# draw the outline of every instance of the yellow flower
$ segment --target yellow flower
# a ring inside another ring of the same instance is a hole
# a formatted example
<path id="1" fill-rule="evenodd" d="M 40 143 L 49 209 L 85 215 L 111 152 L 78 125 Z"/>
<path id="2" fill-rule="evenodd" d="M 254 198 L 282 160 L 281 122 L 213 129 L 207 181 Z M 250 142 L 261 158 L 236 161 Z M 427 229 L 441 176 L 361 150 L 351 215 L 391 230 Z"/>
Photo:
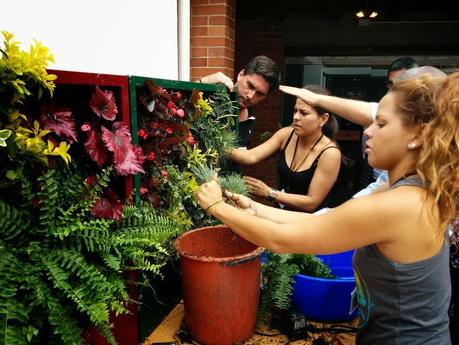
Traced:
<path id="1" fill-rule="evenodd" d="M 203 94 L 201 91 L 199 94 L 199 98 L 198 98 L 196 107 L 200 109 L 203 116 L 205 116 L 209 113 L 213 111 L 212 107 L 209 104 L 207 99 L 205 100 L 202 98 Z"/>
<path id="2" fill-rule="evenodd" d="M 70 144 L 66 143 L 65 141 L 61 141 L 58 147 L 55 147 L 52 141 L 48 140 L 48 146 L 43 152 L 43 154 L 47 155 L 60 156 L 65 162 L 67 164 L 71 161 L 71 157 L 69 153 L 68 155 L 68 151 L 70 148 Z"/>

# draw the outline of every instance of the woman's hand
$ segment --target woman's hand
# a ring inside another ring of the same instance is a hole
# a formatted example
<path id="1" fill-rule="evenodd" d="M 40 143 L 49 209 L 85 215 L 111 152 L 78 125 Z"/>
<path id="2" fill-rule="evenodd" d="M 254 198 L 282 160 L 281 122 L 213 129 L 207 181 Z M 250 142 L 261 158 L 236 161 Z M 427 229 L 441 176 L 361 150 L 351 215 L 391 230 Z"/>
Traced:
<path id="1" fill-rule="evenodd" d="M 218 203 L 218 202 L 223 200 L 222 192 L 219 184 L 218 183 L 218 179 L 217 174 L 212 181 L 203 184 L 199 186 L 197 192 L 195 193 L 195 197 L 200 207 L 206 211 L 213 205 Z"/>
<path id="2" fill-rule="evenodd" d="M 249 198 L 245 196 L 227 191 L 225 191 L 225 195 L 241 210 L 253 215 L 256 215 L 256 209 L 253 201 Z"/>
<path id="3" fill-rule="evenodd" d="M 271 190 L 271 188 L 262 181 L 258 179 L 248 176 L 244 176 L 243 178 L 245 182 L 249 188 L 252 195 L 255 195 L 263 197 L 267 197 L 269 194 Z"/>
<path id="4" fill-rule="evenodd" d="M 315 106 L 318 104 L 320 95 L 306 89 L 302 88 L 293 87 L 284 85 L 280 85 L 279 88 L 280 91 L 285 93 L 288 94 L 295 96 L 311 106 Z"/>

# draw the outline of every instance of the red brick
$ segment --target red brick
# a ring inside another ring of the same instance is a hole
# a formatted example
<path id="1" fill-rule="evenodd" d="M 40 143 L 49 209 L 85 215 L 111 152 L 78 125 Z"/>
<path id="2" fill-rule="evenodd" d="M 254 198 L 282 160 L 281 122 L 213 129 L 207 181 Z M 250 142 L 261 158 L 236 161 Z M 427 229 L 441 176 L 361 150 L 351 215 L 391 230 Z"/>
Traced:
<path id="1" fill-rule="evenodd" d="M 219 36 L 226 37 L 227 35 L 227 31 L 225 26 L 209 26 L 208 29 L 208 35 L 211 36 Z"/>
<path id="2" fill-rule="evenodd" d="M 231 69 L 234 68 L 234 61 L 231 59 L 222 57 L 218 58 L 214 58 L 216 57 L 212 58 L 209 58 L 208 61 L 208 66 L 211 67 L 223 67 Z"/>
<path id="3" fill-rule="evenodd" d="M 209 58 L 210 57 L 229 56 L 229 52 L 230 53 L 228 49 L 224 47 L 209 47 L 208 54 Z"/>
<path id="4" fill-rule="evenodd" d="M 198 5 L 192 7 L 192 15 L 223 15 L 227 14 L 227 6 L 223 5 Z"/>
<path id="5" fill-rule="evenodd" d="M 208 25 L 209 19 L 209 17 L 207 16 L 191 16 L 191 27 L 198 26 L 204 26 Z"/>
<path id="6" fill-rule="evenodd" d="M 226 16 L 222 15 L 218 15 L 220 16 L 210 16 L 209 19 L 209 24 L 212 25 L 226 25 L 227 20 Z"/>
<path id="7" fill-rule="evenodd" d="M 208 55 L 208 48 L 197 48 L 191 47 L 191 57 L 207 57 Z"/>
<path id="8" fill-rule="evenodd" d="M 207 58 L 191 58 L 190 65 L 192 67 L 207 67 Z"/>
<path id="9" fill-rule="evenodd" d="M 192 67 L 192 75 L 203 76 L 204 76 L 215 73 L 222 70 L 220 67 L 214 67 L 216 68 L 210 67 Z"/>
<path id="10" fill-rule="evenodd" d="M 219 46 L 225 46 L 225 38 L 219 37 L 191 37 L 191 45 L 194 47 L 200 47 Z"/>
<path id="11" fill-rule="evenodd" d="M 190 31 L 190 35 L 193 37 L 200 36 L 207 36 L 208 34 L 208 28 L 207 26 L 204 26 L 200 27 L 191 27 Z"/>

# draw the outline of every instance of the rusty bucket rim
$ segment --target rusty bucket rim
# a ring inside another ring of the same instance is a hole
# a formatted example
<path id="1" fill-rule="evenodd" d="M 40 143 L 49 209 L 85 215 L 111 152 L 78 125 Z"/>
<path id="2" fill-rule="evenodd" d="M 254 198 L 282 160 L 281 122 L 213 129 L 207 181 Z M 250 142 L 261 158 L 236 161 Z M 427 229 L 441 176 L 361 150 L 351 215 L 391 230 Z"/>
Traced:
<path id="1" fill-rule="evenodd" d="M 228 226 L 223 224 L 223 225 L 206 226 L 190 230 L 183 233 L 176 238 L 174 242 L 174 246 L 177 251 L 179 255 L 195 261 L 203 262 L 220 263 L 242 262 L 247 262 L 255 259 L 260 256 L 265 250 L 265 248 L 257 246 L 251 242 L 246 240 L 241 236 L 236 233 Z M 210 228 L 214 229 L 216 228 L 227 229 L 231 231 L 236 235 L 240 237 L 246 241 L 253 244 L 256 248 L 247 253 L 241 255 L 224 257 L 218 257 L 197 256 L 181 250 L 179 243 L 181 239 L 189 234 L 199 231 L 205 230 Z"/>

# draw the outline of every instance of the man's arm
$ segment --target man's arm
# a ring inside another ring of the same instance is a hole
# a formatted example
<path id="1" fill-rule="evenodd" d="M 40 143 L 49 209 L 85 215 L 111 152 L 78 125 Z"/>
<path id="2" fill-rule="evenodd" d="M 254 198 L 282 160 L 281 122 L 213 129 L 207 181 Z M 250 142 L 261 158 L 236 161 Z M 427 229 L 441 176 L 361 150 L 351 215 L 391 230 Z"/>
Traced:
<path id="1" fill-rule="evenodd" d="M 221 72 L 219 72 L 199 78 L 199 82 L 204 83 L 214 84 L 218 84 L 218 83 L 226 85 L 227 88 L 231 91 L 233 91 L 234 85 L 232 80 L 227 76 Z"/>

